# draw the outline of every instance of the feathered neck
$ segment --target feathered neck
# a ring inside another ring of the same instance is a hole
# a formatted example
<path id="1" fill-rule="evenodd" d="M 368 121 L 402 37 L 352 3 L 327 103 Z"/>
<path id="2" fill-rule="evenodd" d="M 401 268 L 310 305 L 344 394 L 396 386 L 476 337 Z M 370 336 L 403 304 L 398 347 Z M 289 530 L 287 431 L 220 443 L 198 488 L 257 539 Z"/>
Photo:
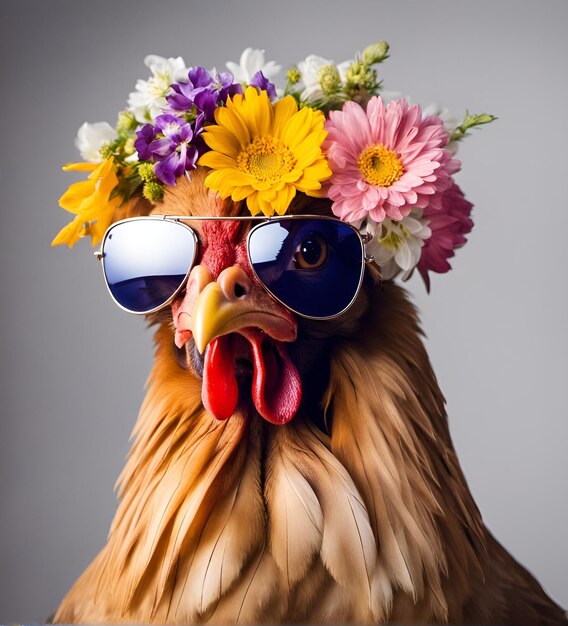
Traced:
<path id="1" fill-rule="evenodd" d="M 155 364 L 134 434 L 136 438 L 118 483 L 121 502 L 104 549 L 69 593 L 56 616 L 56 621 L 95 622 L 296 622 L 459 621 L 470 591 L 470 578 L 481 576 L 476 554 L 483 553 L 482 524 L 456 460 L 445 419 L 443 399 L 423 348 L 414 310 L 400 289 L 388 284 L 376 290 L 364 331 L 338 338 L 332 350 L 330 382 L 324 401 L 332 426 L 331 437 L 323 433 L 302 413 L 284 428 L 266 424 L 256 416 L 236 415 L 225 422 L 217 422 L 204 411 L 200 398 L 200 382 L 175 362 L 171 329 L 165 324 L 158 329 Z"/>
<path id="2" fill-rule="evenodd" d="M 480 559 L 485 552 L 483 524 L 458 463 L 449 432 L 443 398 L 422 342 L 416 311 L 403 290 L 392 283 L 386 283 L 374 292 L 369 312 L 373 319 L 362 320 L 368 332 L 339 341 L 332 360 L 331 381 L 325 400 L 333 415 L 331 449 L 353 479 L 363 498 L 377 542 L 381 587 L 386 598 L 394 594 L 390 619 L 401 624 L 409 620 L 461 621 L 473 581 L 482 578 Z"/>

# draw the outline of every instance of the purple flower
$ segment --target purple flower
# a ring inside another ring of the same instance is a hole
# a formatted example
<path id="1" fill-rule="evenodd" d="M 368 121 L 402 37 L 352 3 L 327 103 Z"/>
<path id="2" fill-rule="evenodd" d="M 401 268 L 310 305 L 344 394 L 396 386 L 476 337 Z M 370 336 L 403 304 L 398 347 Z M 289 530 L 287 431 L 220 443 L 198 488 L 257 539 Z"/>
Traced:
<path id="1" fill-rule="evenodd" d="M 200 151 L 197 146 L 191 144 L 202 132 L 204 115 L 200 113 L 192 125 L 176 115 L 167 113 L 156 117 L 155 125 L 147 124 L 138 131 L 135 146 L 141 159 L 156 162 L 154 172 L 157 178 L 168 185 L 175 186 L 177 178 L 186 171 L 196 168 L 196 164 Z"/>
<path id="2" fill-rule="evenodd" d="M 188 76 L 188 82 L 175 83 L 171 85 L 174 93 L 166 97 L 170 106 L 173 110 L 184 111 L 190 111 L 194 105 L 196 97 L 205 92 L 210 91 L 213 84 L 211 76 L 207 70 L 201 66 L 197 66 L 189 71 Z"/>
<path id="3" fill-rule="evenodd" d="M 259 88 L 261 90 L 266 90 L 268 95 L 271 101 L 277 96 L 275 84 L 271 83 L 264 75 L 260 70 L 255 73 L 250 82 L 249 85 Z"/>
<path id="4" fill-rule="evenodd" d="M 229 72 L 221 72 L 217 74 L 217 78 L 219 94 L 219 100 L 224 104 L 229 96 L 231 97 L 236 94 L 243 94 L 243 90 L 240 83 L 234 83 L 234 76 Z"/>
<path id="5" fill-rule="evenodd" d="M 151 124 L 145 124 L 140 130 L 136 132 L 137 138 L 134 144 L 136 150 L 141 160 L 151 160 L 152 156 L 152 151 L 149 147 L 156 136 L 155 127 Z"/>
<path id="6" fill-rule="evenodd" d="M 193 134 L 191 125 L 181 118 L 171 114 L 163 114 L 155 118 L 155 127 L 162 132 L 164 136 L 171 139 L 172 141 L 183 142 L 191 141 Z"/>
<path id="7" fill-rule="evenodd" d="M 188 82 L 175 83 L 171 85 L 173 93 L 166 97 L 171 110 L 192 112 L 195 107 L 197 113 L 203 113 L 207 121 L 214 121 L 214 111 L 220 104 L 224 104 L 228 96 L 238 93 L 243 93 L 240 84 L 234 84 L 234 77 L 228 72 L 217 73 L 216 80 L 212 78 L 210 73 L 201 66 L 197 66 L 188 72 Z"/>
<path id="8" fill-rule="evenodd" d="M 154 168 L 154 172 L 157 178 L 168 185 L 175 186 L 177 178 L 183 175 L 185 171 L 195 169 L 198 156 L 198 149 L 194 146 L 188 146 L 185 142 L 180 144 L 173 152 L 164 159 L 158 162 Z"/>

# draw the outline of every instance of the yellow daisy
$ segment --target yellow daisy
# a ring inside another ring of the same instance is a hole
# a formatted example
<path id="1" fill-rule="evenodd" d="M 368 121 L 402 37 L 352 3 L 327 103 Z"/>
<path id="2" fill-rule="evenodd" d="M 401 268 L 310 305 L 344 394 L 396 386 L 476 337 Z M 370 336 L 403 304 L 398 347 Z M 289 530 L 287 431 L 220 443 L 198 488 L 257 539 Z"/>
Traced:
<path id="1" fill-rule="evenodd" d="M 260 212 L 267 216 L 284 214 L 297 191 L 313 196 L 323 197 L 322 183 L 332 174 L 321 148 L 327 133 L 324 129 L 325 118 L 322 112 L 306 107 L 299 110 L 295 101 L 290 95 L 272 105 L 265 90 L 260 92 L 254 87 L 248 87 L 243 95 L 237 95 L 228 99 L 226 107 L 218 107 L 215 112 L 215 124 L 206 127 L 203 136 L 206 144 L 212 149 L 200 157 L 198 163 L 211 169 L 205 180 L 205 186 L 217 192 L 224 198 L 231 197 L 234 201 L 247 200 L 248 208 L 254 216 Z"/>
<path id="2" fill-rule="evenodd" d="M 75 219 L 61 230 L 53 240 L 52 245 L 66 244 L 71 248 L 80 238 L 86 234 L 86 225 L 92 238 L 93 245 L 97 244 L 102 238 L 106 229 L 112 221 L 115 210 L 121 204 L 121 198 L 117 196 L 110 198 L 112 192 L 118 183 L 113 156 L 100 163 L 80 163 L 70 164 L 63 167 L 64 171 L 92 171 L 87 180 L 72 184 L 60 198 L 59 203 L 61 207 L 76 215 Z"/>

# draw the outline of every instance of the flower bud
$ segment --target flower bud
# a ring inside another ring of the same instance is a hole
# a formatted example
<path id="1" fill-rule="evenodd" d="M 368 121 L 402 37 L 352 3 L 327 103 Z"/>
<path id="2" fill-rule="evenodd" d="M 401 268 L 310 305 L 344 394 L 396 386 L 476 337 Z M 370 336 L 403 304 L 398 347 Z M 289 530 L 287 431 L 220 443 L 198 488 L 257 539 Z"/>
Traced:
<path id="1" fill-rule="evenodd" d="M 157 180 L 154 171 L 154 165 L 150 163 L 145 162 L 138 164 L 138 174 L 143 181 L 148 183 L 149 182 L 154 182 Z"/>
<path id="2" fill-rule="evenodd" d="M 346 89 L 347 93 L 354 93 L 362 89 L 371 90 L 376 87 L 377 77 L 375 70 L 361 62 L 355 60 L 348 68 L 345 75 Z"/>
<path id="3" fill-rule="evenodd" d="M 145 182 L 142 193 L 144 197 L 151 202 L 154 203 L 160 202 L 163 198 L 164 194 L 164 189 L 163 185 L 156 181 L 151 182 Z"/>
<path id="4" fill-rule="evenodd" d="M 116 131 L 120 134 L 125 134 L 130 132 L 136 129 L 138 123 L 136 119 L 132 113 L 128 111 L 121 111 L 118 116 Z"/>
<path id="5" fill-rule="evenodd" d="M 341 78 L 338 70 L 335 65 L 324 65 L 319 71 L 318 77 L 320 85 L 325 96 L 327 96 L 337 92 L 341 84 Z"/>
<path id="6" fill-rule="evenodd" d="M 99 153 L 103 161 L 109 158 L 114 155 L 114 151 L 112 146 L 110 142 L 107 142 L 102 145 L 99 150 Z"/>
<path id="7" fill-rule="evenodd" d="M 362 54 L 362 61 L 365 65 L 369 66 L 384 61 L 388 56 L 389 44 L 385 41 L 381 41 L 366 47 Z"/>
<path id="8" fill-rule="evenodd" d="M 301 73 L 297 66 L 293 66 L 293 67 L 289 69 L 286 76 L 288 81 L 291 85 L 294 85 L 298 83 L 301 79 Z"/>
<path id="9" fill-rule="evenodd" d="M 135 146 L 135 142 L 137 138 L 136 135 L 132 135 L 127 138 L 127 139 L 124 144 L 124 151 L 126 155 L 131 155 L 135 153 L 136 151 Z"/>

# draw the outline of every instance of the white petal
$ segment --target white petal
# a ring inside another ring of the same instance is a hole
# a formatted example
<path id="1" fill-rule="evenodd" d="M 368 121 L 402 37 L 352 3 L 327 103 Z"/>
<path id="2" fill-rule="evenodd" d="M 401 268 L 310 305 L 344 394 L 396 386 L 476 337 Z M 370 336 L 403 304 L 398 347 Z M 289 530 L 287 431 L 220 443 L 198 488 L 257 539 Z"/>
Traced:
<path id="1" fill-rule="evenodd" d="M 396 262 L 402 270 L 407 271 L 413 267 L 411 251 L 405 240 L 399 247 L 395 255 L 395 260 Z"/>
<path id="2" fill-rule="evenodd" d="M 368 251 L 371 255 L 375 257 L 375 261 L 381 266 L 389 262 L 394 256 L 394 252 L 389 249 L 381 244 L 375 238 L 367 247 Z"/>
<path id="3" fill-rule="evenodd" d="M 251 80 L 255 73 L 261 70 L 265 62 L 264 59 L 264 50 L 247 48 L 241 56 L 241 66 L 247 76 L 247 83 Z"/>
<path id="4" fill-rule="evenodd" d="M 301 94 L 301 100 L 308 101 L 314 99 L 320 99 L 324 94 L 318 82 L 317 84 L 313 84 L 305 88 Z"/>
<path id="5" fill-rule="evenodd" d="M 241 55 L 239 64 L 232 62 L 227 62 L 226 66 L 233 75 L 236 82 L 249 83 L 257 72 L 261 70 L 266 78 L 271 79 L 280 71 L 281 66 L 276 64 L 274 61 L 266 62 L 264 55 L 265 51 L 260 49 L 246 48 Z"/>
<path id="6" fill-rule="evenodd" d="M 307 89 L 317 84 L 319 88 L 319 72 L 321 68 L 327 65 L 333 65 L 333 62 L 316 55 L 309 55 L 306 59 L 298 64 L 298 68 L 302 75 L 302 79 Z"/>
<path id="7" fill-rule="evenodd" d="M 400 271 L 400 269 L 393 258 L 389 262 L 384 265 L 381 265 L 381 276 L 383 280 L 388 280 L 395 277 Z"/>
<path id="8" fill-rule="evenodd" d="M 274 79 L 280 71 L 282 66 L 277 64 L 272 60 L 264 65 L 261 69 L 264 76 L 270 80 Z"/>
<path id="9" fill-rule="evenodd" d="M 166 58 L 158 55 L 154 55 L 150 54 L 152 55 L 147 55 L 144 59 L 144 63 L 154 74 L 158 71 L 162 71 L 165 69 L 167 62 Z"/>
<path id="10" fill-rule="evenodd" d="M 344 82 L 346 77 L 346 74 L 348 69 L 354 61 L 353 60 L 349 60 L 341 63 L 337 66 L 340 76 L 342 82 Z"/>
<path id="11" fill-rule="evenodd" d="M 168 59 L 168 68 L 170 76 L 170 83 L 178 82 L 183 80 L 187 81 L 187 77 L 189 70 L 186 66 L 184 61 L 182 57 L 172 58 Z"/>
<path id="12" fill-rule="evenodd" d="M 235 82 L 245 82 L 244 74 L 241 70 L 240 65 L 233 62 L 226 62 L 226 66 L 229 70 L 233 76 Z"/>
<path id="13" fill-rule="evenodd" d="M 115 129 L 106 122 L 98 122 L 93 124 L 85 123 L 79 128 L 75 143 L 80 152 L 82 158 L 89 162 L 101 162 L 102 158 L 100 154 L 100 150 L 104 145 L 113 141 L 117 136 Z"/>

